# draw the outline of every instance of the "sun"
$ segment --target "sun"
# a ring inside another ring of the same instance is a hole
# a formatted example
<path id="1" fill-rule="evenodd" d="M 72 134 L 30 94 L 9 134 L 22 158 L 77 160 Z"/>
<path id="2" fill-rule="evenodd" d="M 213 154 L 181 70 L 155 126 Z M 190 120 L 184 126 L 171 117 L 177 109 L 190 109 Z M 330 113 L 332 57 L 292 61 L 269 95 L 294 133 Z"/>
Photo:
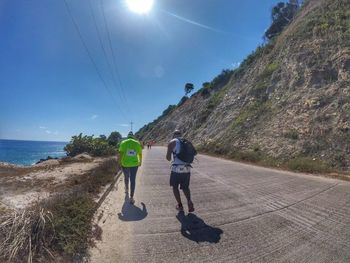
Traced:
<path id="1" fill-rule="evenodd" d="M 152 9 L 154 1 L 155 0 L 126 0 L 128 6 L 131 11 L 140 14 L 144 14 L 148 13 Z"/>

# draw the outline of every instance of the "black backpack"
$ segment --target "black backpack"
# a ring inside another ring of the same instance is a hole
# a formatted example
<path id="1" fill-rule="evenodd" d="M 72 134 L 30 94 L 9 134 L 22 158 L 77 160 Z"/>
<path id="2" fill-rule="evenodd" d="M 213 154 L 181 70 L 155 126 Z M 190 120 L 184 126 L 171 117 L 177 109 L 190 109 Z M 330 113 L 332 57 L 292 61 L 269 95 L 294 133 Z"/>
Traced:
<path id="1" fill-rule="evenodd" d="M 194 158 L 197 154 L 197 152 L 192 143 L 189 141 L 185 139 L 181 138 L 177 139 L 180 141 L 180 152 L 176 155 L 180 160 L 189 164 L 193 163 L 194 159 Z"/>

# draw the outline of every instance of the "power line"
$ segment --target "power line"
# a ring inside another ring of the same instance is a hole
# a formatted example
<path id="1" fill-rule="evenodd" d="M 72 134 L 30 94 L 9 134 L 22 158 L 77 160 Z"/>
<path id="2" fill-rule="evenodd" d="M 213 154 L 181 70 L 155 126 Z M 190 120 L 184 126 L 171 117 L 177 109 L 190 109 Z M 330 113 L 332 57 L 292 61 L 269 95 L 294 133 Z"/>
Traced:
<path id="1" fill-rule="evenodd" d="M 101 0 L 101 5 L 105 29 L 107 31 L 107 35 L 110 49 L 112 54 L 112 60 L 113 64 L 117 77 L 118 78 L 122 93 L 127 105 L 129 104 L 125 95 L 125 91 L 123 85 L 117 65 L 116 60 L 116 56 L 113 47 L 111 39 L 111 36 L 108 24 L 106 17 L 105 11 L 104 0 Z"/>
<path id="2" fill-rule="evenodd" d="M 98 67 L 86 43 L 85 42 L 81 32 L 77 23 L 74 18 L 70 8 L 67 2 L 67 0 L 64 0 L 65 5 L 68 13 L 76 30 L 81 41 L 87 53 L 89 58 L 93 65 L 97 73 L 105 88 L 109 93 L 116 103 L 125 120 L 127 120 L 126 116 L 123 113 L 120 106 L 116 101 L 114 96 L 113 95 L 102 75 L 98 68 Z"/>
<path id="3" fill-rule="evenodd" d="M 89 5 L 92 16 L 99 41 L 99 43 L 103 51 L 104 57 L 107 63 L 108 67 L 109 70 L 112 76 L 113 82 L 117 89 L 118 91 L 120 90 L 116 87 L 118 86 L 115 77 L 112 66 L 109 61 L 108 57 L 107 52 L 103 43 L 103 42 L 100 31 L 97 24 L 97 20 L 93 8 L 91 1 L 92 0 L 89 0 Z M 121 94 L 121 92 L 118 92 L 121 102 L 123 102 L 123 98 Z M 124 110 L 123 113 L 124 115 Z M 124 103 L 125 105 L 125 102 Z"/>

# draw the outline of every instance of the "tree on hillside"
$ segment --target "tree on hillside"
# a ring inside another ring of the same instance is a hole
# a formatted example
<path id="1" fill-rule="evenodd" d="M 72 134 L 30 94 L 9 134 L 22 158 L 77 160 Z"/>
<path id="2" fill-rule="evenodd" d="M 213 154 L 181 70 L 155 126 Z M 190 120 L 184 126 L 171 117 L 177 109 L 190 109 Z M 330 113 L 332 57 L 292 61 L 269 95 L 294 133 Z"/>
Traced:
<path id="1" fill-rule="evenodd" d="M 112 132 L 109 136 L 107 140 L 110 145 L 117 146 L 120 141 L 121 141 L 122 137 L 120 133 L 116 131 L 115 131 L 113 132 Z"/>
<path id="2" fill-rule="evenodd" d="M 289 2 L 288 3 L 280 2 L 275 6 L 273 7 L 271 15 L 272 19 L 272 23 L 268 30 L 265 33 L 265 38 L 269 40 L 273 39 L 275 37 L 280 34 L 287 25 L 292 21 L 300 7 L 300 2 L 297 0 L 289 0 Z"/>
<path id="3" fill-rule="evenodd" d="M 209 82 L 205 82 L 202 84 L 203 88 L 207 88 L 207 89 L 211 88 L 211 83 Z"/>
<path id="4" fill-rule="evenodd" d="M 160 117 L 166 116 L 167 115 L 176 108 L 176 105 L 169 105 L 167 109 L 163 111 L 162 115 Z"/>
<path id="5" fill-rule="evenodd" d="M 195 86 L 191 83 L 186 83 L 185 88 L 185 94 L 186 96 L 193 91 L 194 87 Z"/>

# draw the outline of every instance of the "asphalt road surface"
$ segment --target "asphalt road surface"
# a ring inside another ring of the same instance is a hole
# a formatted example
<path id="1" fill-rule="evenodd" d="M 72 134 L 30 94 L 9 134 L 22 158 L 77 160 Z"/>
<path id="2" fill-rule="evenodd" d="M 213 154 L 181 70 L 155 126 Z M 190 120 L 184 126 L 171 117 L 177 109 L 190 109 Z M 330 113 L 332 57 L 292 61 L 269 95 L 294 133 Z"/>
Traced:
<path id="1" fill-rule="evenodd" d="M 102 229 L 102 238 L 91 251 L 91 262 L 308 262 L 350 262 L 350 183 L 338 180 L 308 175 L 303 175 L 256 167 L 202 155 L 198 157 L 199 162 L 194 163 L 191 178 L 191 191 L 196 211 L 192 214 L 187 214 L 187 205 L 185 205 L 185 214 L 178 214 L 175 208 L 176 204 L 169 183 L 169 164 L 165 159 L 165 148 L 155 146 L 150 150 L 145 150 L 144 161 L 137 177 L 136 200 L 135 207 L 126 202 L 122 178 L 118 183 L 118 189 L 111 193 L 99 210 L 99 224 Z M 186 203 L 182 194 L 184 205 Z"/>

